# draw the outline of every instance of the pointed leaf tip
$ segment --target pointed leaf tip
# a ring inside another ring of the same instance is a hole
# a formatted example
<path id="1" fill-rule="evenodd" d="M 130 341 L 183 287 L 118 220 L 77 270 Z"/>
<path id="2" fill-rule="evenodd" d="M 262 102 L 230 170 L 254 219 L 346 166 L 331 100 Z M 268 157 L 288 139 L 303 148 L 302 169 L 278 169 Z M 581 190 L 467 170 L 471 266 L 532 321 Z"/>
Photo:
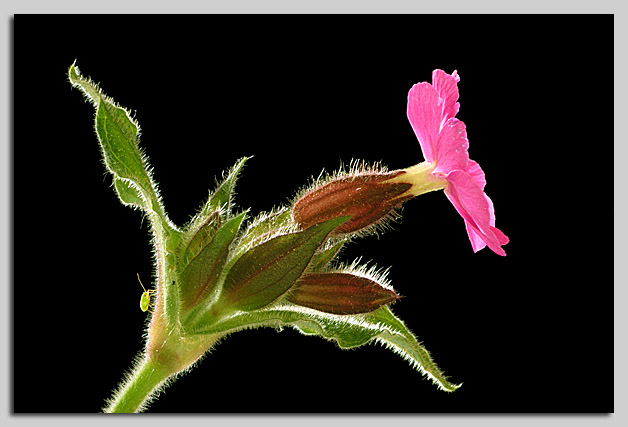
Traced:
<path id="1" fill-rule="evenodd" d="M 75 60 L 68 70 L 68 78 L 73 87 L 78 88 L 90 101 L 94 106 L 98 105 L 101 99 L 101 91 L 97 85 L 89 79 L 82 76 L 78 67 Z"/>

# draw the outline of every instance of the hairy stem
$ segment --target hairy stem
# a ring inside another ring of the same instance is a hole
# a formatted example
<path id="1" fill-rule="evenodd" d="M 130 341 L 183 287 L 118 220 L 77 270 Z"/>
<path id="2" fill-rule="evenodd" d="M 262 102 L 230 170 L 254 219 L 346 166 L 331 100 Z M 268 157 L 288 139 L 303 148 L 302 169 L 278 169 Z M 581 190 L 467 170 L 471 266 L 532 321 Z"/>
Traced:
<path id="1" fill-rule="evenodd" d="M 142 358 L 135 366 L 133 370 L 124 380 L 114 395 L 103 410 L 109 413 L 128 413 L 141 412 L 152 399 L 152 398 L 165 384 L 171 372 L 147 358 Z"/>

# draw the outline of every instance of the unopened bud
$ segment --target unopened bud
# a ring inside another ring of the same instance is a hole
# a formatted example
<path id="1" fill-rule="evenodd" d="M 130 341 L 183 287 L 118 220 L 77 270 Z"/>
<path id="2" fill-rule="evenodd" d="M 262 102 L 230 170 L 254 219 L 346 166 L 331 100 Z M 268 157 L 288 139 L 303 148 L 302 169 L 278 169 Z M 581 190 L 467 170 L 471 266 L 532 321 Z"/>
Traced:
<path id="1" fill-rule="evenodd" d="M 383 286 L 371 279 L 357 275 L 339 272 L 311 274 L 302 277 L 295 285 L 288 296 L 288 300 L 293 303 L 327 313 L 343 315 L 367 313 L 373 311 L 382 306 L 394 302 L 399 296 L 392 290 Z"/>
<path id="2" fill-rule="evenodd" d="M 294 203 L 292 210 L 292 216 L 295 223 L 305 228 L 342 216 L 351 216 L 350 220 L 335 229 L 333 234 L 343 234 L 355 232 L 376 224 L 388 216 L 398 205 L 412 196 L 404 194 L 411 188 L 413 184 L 403 182 L 399 178 L 405 171 L 374 172 L 344 176 L 331 181 L 307 192 Z"/>

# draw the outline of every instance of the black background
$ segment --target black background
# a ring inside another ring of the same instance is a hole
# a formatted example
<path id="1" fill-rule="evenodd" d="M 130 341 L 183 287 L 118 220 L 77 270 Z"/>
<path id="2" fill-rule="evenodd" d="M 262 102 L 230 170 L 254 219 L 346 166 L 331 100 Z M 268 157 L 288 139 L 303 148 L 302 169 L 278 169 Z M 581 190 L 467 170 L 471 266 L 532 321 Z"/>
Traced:
<path id="1" fill-rule="evenodd" d="M 459 70 L 460 118 L 467 124 L 471 158 L 479 162 L 488 177 L 486 191 L 496 206 L 497 226 L 511 238 L 505 259 L 487 250 L 473 254 L 462 220 L 441 191 L 405 203 L 402 221 L 390 232 L 356 241 L 342 255 L 347 262 L 360 256 L 390 270 L 391 283 L 404 298 L 392 308 L 425 345 L 442 369 L 463 388 L 451 394 L 440 391 L 398 356 L 376 344 L 344 352 L 328 341 L 302 336 L 292 329 L 243 331 L 227 338 L 194 370 L 174 383 L 149 409 L 153 412 L 509 412 L 612 412 L 613 365 L 612 208 L 613 16 L 602 16 L 325 16 L 16 16 L 14 23 L 14 304 L 13 403 L 15 412 L 97 412 L 141 348 L 145 315 L 138 308 L 141 291 L 135 273 L 149 284 L 153 266 L 146 219 L 118 202 L 104 169 L 93 128 L 93 109 L 67 81 L 66 72 L 73 61 L 119 103 L 135 112 L 142 129 L 142 141 L 172 221 L 182 226 L 203 202 L 217 177 L 243 155 L 252 155 L 237 186 L 237 204 L 255 214 L 288 201 L 311 176 L 357 159 L 381 161 L 391 169 L 407 167 L 424 160 L 405 113 L 407 92 L 414 83 L 431 80 L 432 69 Z"/>

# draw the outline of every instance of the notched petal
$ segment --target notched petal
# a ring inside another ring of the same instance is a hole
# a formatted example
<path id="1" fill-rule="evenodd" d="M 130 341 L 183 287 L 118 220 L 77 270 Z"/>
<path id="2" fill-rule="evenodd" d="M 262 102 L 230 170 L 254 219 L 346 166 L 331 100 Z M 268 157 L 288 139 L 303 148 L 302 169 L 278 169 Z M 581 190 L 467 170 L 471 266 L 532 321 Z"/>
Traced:
<path id="1" fill-rule="evenodd" d="M 459 97 L 459 93 L 457 84 L 460 80 L 456 70 L 450 75 L 441 70 L 438 69 L 433 71 L 432 77 L 432 81 L 441 101 L 443 116 L 442 118 L 443 122 L 455 116 L 459 110 L 460 105 L 457 101 Z"/>

